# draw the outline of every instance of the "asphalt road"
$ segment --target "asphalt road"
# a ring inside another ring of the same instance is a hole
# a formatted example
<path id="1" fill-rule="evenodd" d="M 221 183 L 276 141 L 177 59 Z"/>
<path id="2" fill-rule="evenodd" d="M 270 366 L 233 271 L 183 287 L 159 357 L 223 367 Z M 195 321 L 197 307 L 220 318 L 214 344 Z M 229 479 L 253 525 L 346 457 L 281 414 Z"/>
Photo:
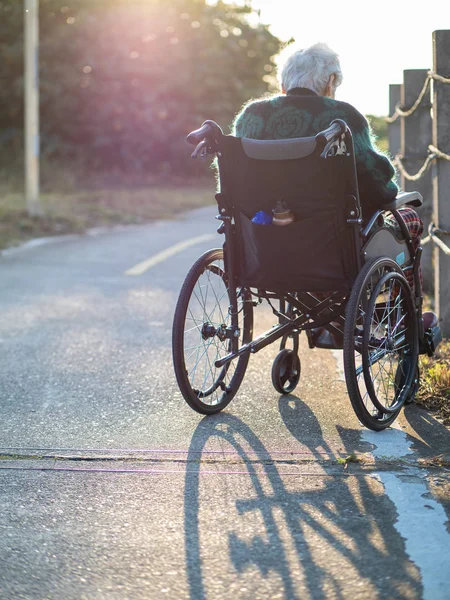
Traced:
<path id="1" fill-rule="evenodd" d="M 171 360 L 171 329 L 174 306 L 183 280 L 191 264 L 206 249 L 220 245 L 214 208 L 205 208 L 171 221 L 59 239 L 6 253 L 0 258 L 0 344 L 2 365 L 0 411 L 0 599 L 140 599 L 272 599 L 385 598 L 450 599 L 450 471 L 432 459 L 449 452 L 450 431 L 416 406 L 408 407 L 394 428 L 377 435 L 362 428 L 351 410 L 337 352 L 307 349 L 304 338 L 301 343 L 302 379 L 293 395 L 282 397 L 271 386 L 270 369 L 278 349 L 274 344 L 252 357 L 241 391 L 223 413 L 203 419 L 185 404 L 175 382 Z M 269 328 L 274 320 L 268 309 L 257 308 L 256 330 Z M 353 453 L 362 460 L 343 463 Z"/>

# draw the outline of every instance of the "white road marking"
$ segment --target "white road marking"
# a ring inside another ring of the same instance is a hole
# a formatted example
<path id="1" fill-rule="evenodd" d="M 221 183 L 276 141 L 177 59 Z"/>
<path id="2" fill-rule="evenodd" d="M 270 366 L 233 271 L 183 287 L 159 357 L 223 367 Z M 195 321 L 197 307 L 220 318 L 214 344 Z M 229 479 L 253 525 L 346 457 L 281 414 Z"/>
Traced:
<path id="1" fill-rule="evenodd" d="M 194 245 L 214 239 L 217 234 L 205 234 L 200 236 L 183 241 L 168 248 L 145 260 L 125 271 L 125 275 L 132 276 L 137 276 L 141 275 L 156 265 Z"/>

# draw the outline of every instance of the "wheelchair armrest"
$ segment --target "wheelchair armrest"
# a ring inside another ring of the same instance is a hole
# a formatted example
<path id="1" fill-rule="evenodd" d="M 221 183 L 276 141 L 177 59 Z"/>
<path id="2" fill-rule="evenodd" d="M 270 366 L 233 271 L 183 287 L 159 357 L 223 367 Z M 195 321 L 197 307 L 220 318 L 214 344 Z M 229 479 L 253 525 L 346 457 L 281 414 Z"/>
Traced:
<path id="1" fill-rule="evenodd" d="M 418 192 L 399 192 L 397 196 L 394 200 L 389 203 L 382 206 L 380 210 L 397 210 L 402 207 L 406 205 L 417 207 L 422 206 L 423 202 L 423 196 Z"/>

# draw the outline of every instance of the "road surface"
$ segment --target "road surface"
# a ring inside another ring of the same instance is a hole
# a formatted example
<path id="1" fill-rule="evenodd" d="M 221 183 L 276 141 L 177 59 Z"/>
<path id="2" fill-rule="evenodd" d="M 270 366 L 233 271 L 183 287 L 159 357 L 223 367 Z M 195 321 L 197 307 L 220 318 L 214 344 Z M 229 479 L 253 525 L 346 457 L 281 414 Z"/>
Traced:
<path id="1" fill-rule="evenodd" d="M 435 457 L 448 453 L 450 432 L 431 415 L 415 406 L 407 408 L 394 427 L 378 435 L 363 428 L 353 413 L 346 392 L 339 352 L 309 348 L 301 335 L 302 380 L 293 394 L 282 398 L 271 386 L 270 369 L 278 349 L 274 344 L 252 357 L 241 390 L 224 412 L 211 418 L 198 415 L 185 404 L 177 388 L 171 361 L 171 324 L 179 289 L 191 264 L 203 251 L 220 245 L 214 207 L 203 208 L 170 221 L 58 239 L 4 253 L 0 259 L 0 343 L 2 362 L 0 409 L 0 595 L 2 599 L 239 599 L 448 599 L 450 586 L 450 473 L 448 467 L 436 464 Z M 269 310 L 258 307 L 255 327 L 262 332 L 275 321 Z"/>

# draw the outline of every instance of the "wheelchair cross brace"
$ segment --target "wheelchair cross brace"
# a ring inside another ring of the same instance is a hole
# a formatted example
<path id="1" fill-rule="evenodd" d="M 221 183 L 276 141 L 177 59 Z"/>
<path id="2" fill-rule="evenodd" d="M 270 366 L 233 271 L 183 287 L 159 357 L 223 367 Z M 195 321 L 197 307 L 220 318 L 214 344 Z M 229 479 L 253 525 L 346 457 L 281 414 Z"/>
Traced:
<path id="1" fill-rule="evenodd" d="M 215 362 L 216 368 L 220 368 L 227 364 L 236 358 L 247 353 L 254 354 L 275 341 L 294 332 L 298 332 L 303 329 L 311 329 L 327 325 L 331 320 L 335 320 L 340 318 L 345 309 L 346 304 L 345 300 L 347 295 L 346 293 L 337 293 L 321 302 L 314 307 L 309 306 L 305 301 L 305 297 L 302 295 L 303 301 L 291 294 L 287 293 L 282 296 L 283 299 L 300 311 L 299 315 L 292 319 L 276 311 L 272 308 L 277 315 L 287 322 L 278 324 L 273 327 L 259 336 L 254 340 L 244 345 L 235 352 L 230 353 Z M 267 299 L 271 297 L 275 299 L 281 299 L 277 294 L 264 293 L 264 295 L 258 294 Z M 327 314 L 321 317 L 319 315 L 323 310 L 327 310 Z M 330 300 L 335 306 L 334 308 L 330 307 Z M 336 329 L 331 325 L 332 330 Z"/>

